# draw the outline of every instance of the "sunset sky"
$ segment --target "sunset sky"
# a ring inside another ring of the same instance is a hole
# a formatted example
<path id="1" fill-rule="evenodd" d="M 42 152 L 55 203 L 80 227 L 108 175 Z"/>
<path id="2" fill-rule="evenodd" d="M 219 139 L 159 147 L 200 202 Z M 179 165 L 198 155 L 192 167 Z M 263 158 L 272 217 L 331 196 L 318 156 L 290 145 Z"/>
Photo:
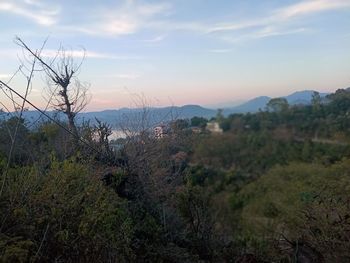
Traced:
<path id="1" fill-rule="evenodd" d="M 21 50 L 13 41 L 17 34 L 32 48 L 39 48 L 47 37 L 46 56 L 54 54 L 61 44 L 71 51 L 78 62 L 85 48 L 86 56 L 79 77 L 83 82 L 89 83 L 92 98 L 87 110 L 98 110 L 134 106 L 136 94 L 143 96 L 154 106 L 193 104 L 212 105 L 249 99 L 261 95 L 275 96 L 286 95 L 298 90 L 311 89 L 322 91 L 332 91 L 350 86 L 350 0 L 263 0 L 171 0 L 167 1 L 107 0 L 103 1 L 87 0 L 0 0 L 0 80 L 8 81 L 20 64 Z M 44 78 L 37 72 L 29 98 L 42 108 L 45 103 L 42 95 L 45 85 Z M 24 77 L 18 74 L 11 80 L 10 85 L 20 92 L 24 92 Z M 10 105 L 2 93 L 0 99 L 4 104 Z"/>

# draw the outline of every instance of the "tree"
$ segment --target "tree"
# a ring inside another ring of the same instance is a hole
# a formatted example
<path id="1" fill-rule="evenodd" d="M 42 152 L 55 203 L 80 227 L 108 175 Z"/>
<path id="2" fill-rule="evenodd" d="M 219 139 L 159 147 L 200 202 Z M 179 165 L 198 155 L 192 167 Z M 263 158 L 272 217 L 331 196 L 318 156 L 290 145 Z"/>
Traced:
<path id="1" fill-rule="evenodd" d="M 321 107 L 322 99 L 319 93 L 320 92 L 315 91 L 312 95 L 311 104 L 314 112 L 318 112 L 319 111 Z"/>
<path id="2" fill-rule="evenodd" d="M 30 48 L 21 38 L 17 37 L 16 40 L 17 44 L 27 53 L 29 57 L 34 57 L 39 63 L 41 67 L 40 70 L 44 72 L 47 78 L 48 90 L 48 103 L 56 110 L 65 114 L 68 119 L 68 126 L 71 133 L 76 144 L 78 143 L 78 132 L 75 121 L 76 115 L 85 108 L 89 100 L 87 85 L 82 84 L 77 77 L 83 60 L 78 64 L 75 63 L 72 54 L 69 54 L 64 48 L 60 48 L 52 59 L 45 59 L 42 52 L 37 52 Z"/>
<path id="3" fill-rule="evenodd" d="M 96 118 L 95 117 L 96 123 L 96 124 L 94 128 L 94 131 L 97 137 L 98 143 L 98 147 L 100 150 L 100 152 L 108 156 L 111 154 L 111 149 L 109 145 L 109 136 L 112 135 L 112 127 L 106 123 L 104 123 L 98 119 Z"/>
<path id="4" fill-rule="evenodd" d="M 313 91 L 311 103 L 313 106 L 317 106 L 320 105 L 322 100 L 320 95 L 319 92 L 315 91 L 314 93 Z"/>
<path id="5" fill-rule="evenodd" d="M 267 108 L 270 112 L 270 110 L 274 112 L 285 112 L 289 107 L 288 101 L 284 98 L 272 98 L 267 104 Z"/>
<path id="6" fill-rule="evenodd" d="M 325 97 L 329 100 L 328 109 L 331 113 L 338 114 L 348 114 L 349 111 L 350 113 L 350 90 L 348 89 L 339 89 L 334 93 L 330 94 Z"/>
<path id="7" fill-rule="evenodd" d="M 191 118 L 191 125 L 192 127 L 196 127 L 205 128 L 206 125 L 208 121 L 206 118 L 200 117 L 194 116 L 196 117 Z"/>
<path id="8" fill-rule="evenodd" d="M 216 120 L 220 125 L 223 120 L 224 118 L 223 112 L 223 109 L 218 109 L 217 112 L 216 116 Z"/>
<path id="9" fill-rule="evenodd" d="M 170 124 L 171 127 L 173 131 L 180 131 L 185 129 L 189 127 L 189 120 L 185 119 L 179 119 L 172 121 Z"/>

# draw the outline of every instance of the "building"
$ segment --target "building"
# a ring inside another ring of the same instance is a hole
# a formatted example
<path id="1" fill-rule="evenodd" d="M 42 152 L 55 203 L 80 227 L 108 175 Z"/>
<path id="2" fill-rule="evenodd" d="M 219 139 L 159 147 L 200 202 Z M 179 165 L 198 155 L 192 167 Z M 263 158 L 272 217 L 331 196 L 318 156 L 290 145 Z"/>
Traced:
<path id="1" fill-rule="evenodd" d="M 208 122 L 206 126 L 206 130 L 207 130 L 213 133 L 222 133 L 223 131 L 218 122 L 214 121 L 209 121 L 211 122 Z"/>
<path id="2" fill-rule="evenodd" d="M 160 139 L 160 138 L 164 138 L 168 133 L 168 129 L 166 125 L 162 124 L 160 125 L 159 125 L 155 127 L 154 128 L 154 134 L 155 138 Z"/>

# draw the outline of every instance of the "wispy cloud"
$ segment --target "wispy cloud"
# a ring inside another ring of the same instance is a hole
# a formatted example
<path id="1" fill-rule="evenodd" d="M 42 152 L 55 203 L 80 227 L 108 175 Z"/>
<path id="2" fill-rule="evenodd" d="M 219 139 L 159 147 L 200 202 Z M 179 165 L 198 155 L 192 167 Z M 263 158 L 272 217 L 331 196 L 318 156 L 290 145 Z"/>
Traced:
<path id="1" fill-rule="evenodd" d="M 283 28 L 281 29 L 270 26 L 261 29 L 244 34 L 240 34 L 237 36 L 230 36 L 224 35 L 221 39 L 227 42 L 234 43 L 238 43 L 250 40 L 266 38 L 268 37 L 281 36 L 297 34 L 305 32 L 309 32 L 310 30 L 306 28 L 286 29 Z"/>
<path id="2" fill-rule="evenodd" d="M 41 0 L 24 0 L 24 4 L 25 3 L 29 5 L 37 6 L 38 7 L 42 7 L 42 5 L 43 5 Z"/>
<path id="3" fill-rule="evenodd" d="M 138 60 L 143 58 L 139 56 L 118 55 L 114 54 L 97 52 L 93 51 L 77 50 L 66 50 L 64 55 L 70 56 L 74 58 L 84 58 L 99 59 L 103 59 L 124 60 Z M 51 58 L 55 58 L 60 50 L 46 49 L 48 50 L 43 50 L 41 54 L 42 57 Z"/>
<path id="4" fill-rule="evenodd" d="M 135 34 L 143 30 L 155 36 L 140 41 L 147 43 L 155 43 L 160 42 L 175 31 L 188 31 L 216 36 L 220 39 L 254 39 L 300 33 L 309 25 L 299 25 L 295 27 L 293 23 L 301 18 L 317 13 L 345 8 L 350 8 L 350 0 L 305 0 L 289 5 L 277 8 L 259 16 L 255 15 L 249 20 L 249 14 L 245 14 L 246 19 L 233 21 L 231 20 L 208 23 L 202 20 L 194 21 L 183 21 L 179 15 L 171 16 L 177 12 L 175 2 L 154 1 L 150 2 L 131 0 L 111 1 L 114 3 L 107 5 L 98 1 L 92 6 L 72 4 L 68 6 L 63 4 L 59 5 L 49 6 L 48 1 L 40 0 L 0 0 L 0 11 L 24 17 L 42 26 L 52 26 L 56 34 L 80 34 L 105 37 L 115 37 Z M 68 15 L 70 19 L 61 19 L 63 14 Z M 96 58 L 94 54 L 90 56 Z"/>
<path id="5" fill-rule="evenodd" d="M 255 40 L 270 37 L 283 36 L 311 32 L 312 30 L 304 22 L 303 18 L 322 12 L 346 8 L 350 8 L 350 0 L 306 0 L 298 3 L 275 9 L 268 13 L 257 18 L 250 19 L 234 22 L 229 21 L 217 23 L 206 28 L 205 33 L 215 36 L 219 39 L 232 43 L 236 43 L 251 40 Z"/>
<path id="6" fill-rule="evenodd" d="M 299 28 L 288 30 L 282 29 L 282 30 L 277 28 L 271 27 L 266 27 L 261 30 L 258 31 L 251 35 L 253 39 L 254 38 L 262 38 L 274 36 L 288 35 L 300 33 L 308 31 L 306 28 Z"/>
<path id="7" fill-rule="evenodd" d="M 207 28 L 207 33 L 211 33 L 227 31 L 233 31 L 245 29 L 249 28 L 262 27 L 269 27 L 277 25 L 287 22 L 292 19 L 299 17 L 313 14 L 325 11 L 350 7 L 350 0 L 309 0 L 307 1 L 303 1 L 298 3 L 274 10 L 269 15 L 261 17 L 257 19 L 246 20 L 238 22 L 223 22 Z"/>
<path id="8" fill-rule="evenodd" d="M 143 42 L 150 43 L 157 43 L 163 41 L 166 37 L 166 35 L 158 35 L 160 36 L 156 36 L 152 38 L 143 40 Z"/>
<path id="9" fill-rule="evenodd" d="M 73 26 L 67 26 L 63 25 L 60 27 L 62 30 L 79 32 L 91 35 L 102 36 L 115 36 L 126 35 L 135 33 L 144 28 L 155 19 L 156 16 L 162 16 L 167 14 L 171 7 L 171 5 L 167 3 L 159 3 L 147 4 L 129 0 L 120 6 L 112 8 L 103 8 L 95 12 L 90 21 L 83 23 L 79 23 Z"/>
<path id="10" fill-rule="evenodd" d="M 206 33 L 208 33 L 208 29 L 211 28 L 211 25 L 206 24 L 202 22 L 184 21 L 173 21 L 159 20 L 155 20 L 157 21 L 152 21 L 147 24 L 147 27 L 157 30 L 162 31 L 168 31 L 166 32 L 173 31 L 188 31 L 197 32 L 201 34 Z"/>
<path id="11" fill-rule="evenodd" d="M 95 51 L 87 51 L 83 49 L 68 49 L 64 50 L 65 56 L 69 56 L 73 58 L 82 59 L 84 58 L 89 59 L 97 59 L 118 60 L 124 61 L 131 60 L 142 60 L 146 57 L 143 56 L 123 54 L 107 53 Z M 19 48 L 15 49 L 0 49 L 0 57 L 8 59 L 18 59 L 23 57 L 23 51 Z M 58 53 L 64 51 L 61 49 L 44 49 L 41 53 L 42 58 L 53 58 L 57 57 Z"/>
<path id="12" fill-rule="evenodd" d="M 32 21 L 37 24 L 44 26 L 51 26 L 57 23 L 57 18 L 60 11 L 59 7 L 46 7 L 41 1 L 27 0 L 22 1 L 18 0 L 12 0 L 14 1 L 6 0 L 2 0 L 0 4 L 0 12 L 4 12 L 12 14 L 23 17 Z"/>
<path id="13" fill-rule="evenodd" d="M 175 21 L 158 19 L 150 22 L 146 26 L 155 30 L 168 32 L 175 31 L 190 31 L 195 32 L 201 35 L 211 35 L 218 39 L 227 41 L 231 43 L 236 42 L 272 37 L 304 33 L 312 31 L 307 23 L 303 23 L 304 18 L 321 12 L 337 10 L 345 8 L 350 8 L 350 0 L 304 0 L 293 4 L 272 10 L 264 15 L 255 16 L 249 19 L 249 14 L 246 14 L 247 19 L 233 21 L 228 20 L 209 24 L 202 21 L 183 21 L 179 20 Z M 213 50 L 210 52 L 219 53 L 224 53 L 219 50 Z"/>
<path id="14" fill-rule="evenodd" d="M 331 10 L 338 9 L 346 7 L 350 7 L 350 1 L 348 0 L 308 0 L 310 1 L 305 1 L 277 10 L 275 16 L 281 19 L 287 19 L 298 16 L 305 15 Z"/>

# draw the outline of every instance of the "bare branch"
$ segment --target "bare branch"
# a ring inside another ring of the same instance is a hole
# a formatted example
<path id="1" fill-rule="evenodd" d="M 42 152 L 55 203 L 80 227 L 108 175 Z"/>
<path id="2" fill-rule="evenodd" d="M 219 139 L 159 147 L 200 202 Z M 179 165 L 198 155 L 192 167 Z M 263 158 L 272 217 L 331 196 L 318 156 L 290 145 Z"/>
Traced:
<path id="1" fill-rule="evenodd" d="M 61 45 L 53 59 L 46 60 L 44 56 L 40 53 L 35 52 L 21 39 L 17 36 L 16 43 L 24 49 L 29 55 L 37 59 L 42 68 L 45 73 L 47 80 L 47 92 L 49 96 L 48 103 L 50 105 L 56 110 L 63 113 L 67 116 L 70 131 L 74 134 L 73 139 L 77 144 L 78 132 L 75 122 L 76 115 L 85 108 L 90 98 L 88 95 L 89 86 L 80 82 L 77 77 L 77 75 L 85 58 L 85 51 L 82 59 L 78 65 L 74 64 L 73 54 L 69 54 Z M 43 48 L 45 45 L 47 40 L 43 43 Z"/>

